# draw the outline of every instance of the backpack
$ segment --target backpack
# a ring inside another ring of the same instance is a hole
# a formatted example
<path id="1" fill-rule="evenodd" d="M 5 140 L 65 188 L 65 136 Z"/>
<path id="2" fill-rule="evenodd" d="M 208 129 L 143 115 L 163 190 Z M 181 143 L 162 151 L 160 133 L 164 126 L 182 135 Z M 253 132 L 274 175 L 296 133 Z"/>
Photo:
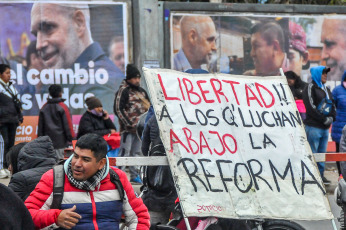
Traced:
<path id="1" fill-rule="evenodd" d="M 164 193 L 169 193 L 176 190 L 175 189 L 175 188 L 173 179 L 170 168 L 169 166 L 146 166 L 144 169 L 144 175 L 143 182 L 144 186 L 152 190 L 153 190 Z M 152 143 L 152 148 L 150 149 L 149 156 L 166 156 L 164 147 L 161 141 L 157 144 Z"/>
<path id="2" fill-rule="evenodd" d="M 333 101 L 332 100 L 327 98 L 323 98 L 319 104 L 317 108 L 318 111 L 324 115 L 327 116 L 331 113 L 333 105 Z"/>
<path id="3" fill-rule="evenodd" d="M 64 193 L 64 185 L 65 175 L 63 167 L 63 164 L 58 164 L 53 167 L 53 200 L 51 205 L 51 209 L 60 209 Z M 120 200 L 123 201 L 124 197 L 124 189 L 121 182 L 118 174 L 111 168 L 109 168 L 110 178 L 111 182 L 115 184 L 118 189 L 118 191 L 120 196 Z"/>

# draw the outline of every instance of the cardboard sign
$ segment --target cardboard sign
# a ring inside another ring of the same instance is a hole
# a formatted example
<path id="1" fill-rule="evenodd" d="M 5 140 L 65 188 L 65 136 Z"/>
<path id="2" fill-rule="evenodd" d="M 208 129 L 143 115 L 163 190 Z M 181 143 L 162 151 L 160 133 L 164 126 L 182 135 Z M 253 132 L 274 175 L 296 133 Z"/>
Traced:
<path id="1" fill-rule="evenodd" d="M 333 218 L 322 181 L 307 140 L 302 121 L 285 78 L 277 76 L 267 77 L 255 77 L 220 74 L 203 74 L 193 75 L 171 70 L 143 68 L 144 74 L 160 130 L 160 135 L 165 146 L 167 155 L 182 206 L 186 216 L 212 216 L 228 218 L 262 218 L 312 220 L 329 219 Z"/>

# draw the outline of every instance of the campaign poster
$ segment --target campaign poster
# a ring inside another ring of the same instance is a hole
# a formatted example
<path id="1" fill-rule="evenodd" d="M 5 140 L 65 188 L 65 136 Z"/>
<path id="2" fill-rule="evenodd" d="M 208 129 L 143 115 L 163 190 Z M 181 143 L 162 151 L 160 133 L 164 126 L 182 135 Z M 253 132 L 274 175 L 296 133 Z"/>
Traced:
<path id="1" fill-rule="evenodd" d="M 280 75 L 278 68 L 282 68 L 284 72 L 293 71 L 303 80 L 307 82 L 311 80 L 309 68 L 319 65 L 329 66 L 332 70 L 328 74 L 328 84 L 332 89 L 337 85 L 339 85 L 343 74 L 346 69 L 346 15 L 312 15 L 244 13 L 187 13 L 171 12 L 170 18 L 171 58 L 171 68 L 180 71 L 185 71 L 190 68 L 201 68 L 213 73 L 221 73 L 254 76 L 275 76 Z"/>
<path id="2" fill-rule="evenodd" d="M 187 216 L 235 218 L 260 218 L 306 220 L 332 219 L 333 217 L 322 181 L 307 140 L 302 121 L 285 78 L 281 76 L 268 76 L 264 77 L 223 74 L 189 74 L 167 69 L 151 69 L 143 68 L 145 77 L 160 131 L 160 136 L 163 142 L 183 211 Z"/>
<path id="3" fill-rule="evenodd" d="M 73 117 L 74 125 L 74 131 L 77 132 L 80 115 L 87 111 L 84 102 L 87 97 L 95 96 L 101 100 L 103 107 L 108 113 L 113 114 L 114 96 L 124 78 L 125 67 L 128 61 L 129 53 L 127 18 L 128 14 L 127 4 L 123 2 L 105 2 L 61 1 L 57 2 L 51 1 L 32 1 L 20 2 L 0 2 L 0 62 L 9 64 L 11 68 L 11 79 L 19 93 L 20 98 L 23 104 L 24 123 L 17 130 L 16 142 L 29 141 L 36 137 L 39 111 L 46 102 L 49 95 L 49 85 L 58 84 L 63 88 L 63 97 Z"/>

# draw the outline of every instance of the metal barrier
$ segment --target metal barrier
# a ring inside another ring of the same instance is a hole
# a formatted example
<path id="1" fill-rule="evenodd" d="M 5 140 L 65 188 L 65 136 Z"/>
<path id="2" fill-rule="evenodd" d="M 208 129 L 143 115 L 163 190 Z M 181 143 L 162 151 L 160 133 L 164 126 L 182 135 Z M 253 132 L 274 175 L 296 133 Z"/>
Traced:
<path id="1" fill-rule="evenodd" d="M 168 160 L 166 156 L 155 156 L 153 157 L 109 157 L 109 162 L 111 166 L 151 166 L 164 165 L 168 165 Z"/>
<path id="2" fill-rule="evenodd" d="M 166 156 L 157 156 L 153 157 L 109 157 L 109 159 L 110 165 L 115 166 L 151 166 L 164 165 L 168 165 L 168 160 Z M 346 161 L 346 153 L 317 153 L 313 154 L 314 157 L 316 162 L 321 162 L 342 161 Z"/>
<path id="3" fill-rule="evenodd" d="M 314 157 L 316 162 L 324 162 L 341 161 L 346 161 L 346 153 L 317 153 L 313 154 Z"/>

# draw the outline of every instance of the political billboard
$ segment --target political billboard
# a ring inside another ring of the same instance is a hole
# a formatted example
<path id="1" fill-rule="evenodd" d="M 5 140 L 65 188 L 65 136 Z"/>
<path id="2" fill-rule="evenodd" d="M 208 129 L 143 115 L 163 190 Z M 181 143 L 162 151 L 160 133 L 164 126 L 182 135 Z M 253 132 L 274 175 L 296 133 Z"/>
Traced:
<path id="1" fill-rule="evenodd" d="M 279 67 L 286 71 L 293 71 L 305 81 L 310 81 L 309 69 L 314 66 L 323 65 L 330 67 L 331 71 L 328 75 L 327 85 L 333 88 L 340 83 L 343 74 L 346 69 L 346 32 L 344 26 L 346 22 L 346 15 L 301 14 L 267 13 L 206 12 L 194 12 L 186 13 L 171 11 L 170 16 L 170 34 L 171 68 L 180 71 L 185 71 L 190 68 L 201 68 L 213 73 L 217 72 L 241 75 L 264 76 L 274 76 L 279 74 Z"/>
<path id="2" fill-rule="evenodd" d="M 322 181 L 307 140 L 302 121 L 285 78 L 281 76 L 244 76 L 224 74 L 191 74 L 165 69 L 151 69 L 143 68 L 148 89 L 160 130 L 160 136 L 163 142 L 184 213 L 189 216 L 236 218 L 262 218 L 308 220 L 332 219 L 333 217 Z"/>
<path id="3" fill-rule="evenodd" d="M 114 95 L 124 77 L 125 68 L 129 58 L 129 33 L 127 23 L 128 14 L 127 3 L 123 2 L 105 2 L 61 1 L 57 2 L 51 1 L 22 1 L 0 2 L 1 33 L 0 38 L 1 63 L 9 64 L 11 68 L 11 79 L 18 91 L 23 104 L 24 124 L 17 129 L 17 141 L 29 141 L 35 138 L 36 134 L 39 110 L 47 101 L 49 94 L 48 89 L 51 84 L 58 84 L 62 86 L 65 103 L 69 108 L 73 117 L 75 133 L 77 130 L 79 119 L 86 109 L 84 102 L 86 98 L 94 95 L 102 101 L 104 109 L 113 114 Z"/>

